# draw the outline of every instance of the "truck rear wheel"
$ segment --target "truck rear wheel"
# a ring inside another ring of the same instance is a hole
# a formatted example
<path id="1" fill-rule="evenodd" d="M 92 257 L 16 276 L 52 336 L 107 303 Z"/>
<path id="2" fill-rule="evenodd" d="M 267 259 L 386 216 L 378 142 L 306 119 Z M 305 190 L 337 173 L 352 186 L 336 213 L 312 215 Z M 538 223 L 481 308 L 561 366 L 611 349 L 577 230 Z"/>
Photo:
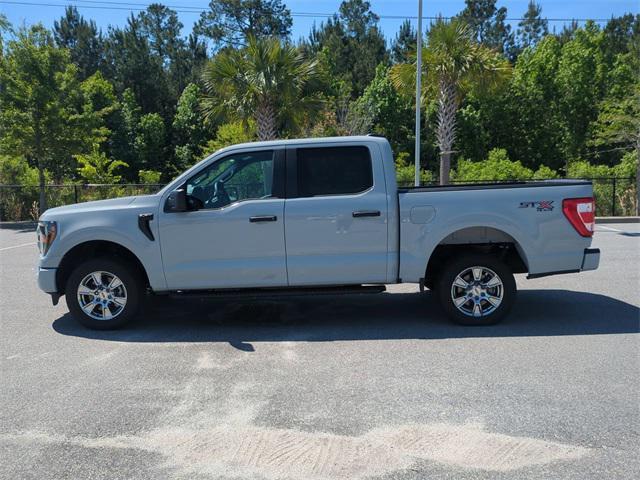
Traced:
<path id="1" fill-rule="evenodd" d="M 439 280 L 437 284 L 437 295 L 441 305 L 447 316 L 457 323 L 465 325 L 489 325 L 497 323 L 507 314 L 515 301 L 516 293 L 516 286 L 513 274 L 508 266 L 495 256 L 478 254 L 468 254 L 461 257 L 451 262 L 441 271 Z"/>
<path id="2" fill-rule="evenodd" d="M 129 322 L 136 314 L 140 305 L 141 293 L 141 283 L 136 272 L 118 261 L 106 258 L 99 258 L 83 261 L 71 274 L 67 282 L 65 292 L 67 304 L 72 315 L 82 324 L 88 328 L 102 330 L 117 328 Z"/>

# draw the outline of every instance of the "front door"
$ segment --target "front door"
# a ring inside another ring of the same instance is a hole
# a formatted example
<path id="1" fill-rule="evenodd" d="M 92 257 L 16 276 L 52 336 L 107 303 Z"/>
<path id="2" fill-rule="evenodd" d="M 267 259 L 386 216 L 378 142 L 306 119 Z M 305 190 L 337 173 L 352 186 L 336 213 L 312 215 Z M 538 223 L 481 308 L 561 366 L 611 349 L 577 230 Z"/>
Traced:
<path id="1" fill-rule="evenodd" d="M 193 175 L 184 185 L 190 204 L 198 206 L 197 210 L 182 212 L 160 212 L 160 239 L 165 276 L 170 290 L 229 288 L 278 287 L 287 285 L 284 230 L 284 149 L 232 153 L 213 162 Z"/>

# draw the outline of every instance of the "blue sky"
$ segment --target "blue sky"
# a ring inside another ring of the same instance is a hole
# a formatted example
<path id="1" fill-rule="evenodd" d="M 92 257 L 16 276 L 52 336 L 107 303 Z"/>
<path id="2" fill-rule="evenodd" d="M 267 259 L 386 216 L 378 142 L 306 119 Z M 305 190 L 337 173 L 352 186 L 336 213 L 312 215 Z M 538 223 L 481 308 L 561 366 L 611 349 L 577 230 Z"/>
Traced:
<path id="1" fill-rule="evenodd" d="M 65 4 L 75 4 L 86 18 L 94 19 L 98 25 L 105 31 L 108 25 L 123 25 L 133 4 L 145 5 L 153 2 L 149 0 L 110 0 L 106 2 L 91 1 L 49 0 L 11 0 L 18 3 L 54 4 L 60 6 L 22 5 L 0 0 L 0 12 L 6 15 L 12 24 L 17 25 L 41 22 L 50 27 L 63 13 Z M 551 18 L 607 18 L 630 12 L 635 14 L 640 12 L 640 0 L 537 0 L 542 6 L 544 16 Z M 417 0 L 371 0 L 373 11 L 380 15 L 407 16 L 417 16 Z M 341 0 L 290 0 L 285 2 L 293 13 L 332 13 L 337 11 Z M 448 17 L 457 13 L 464 7 L 464 0 L 424 0 L 424 16 L 432 16 L 440 14 Z M 307 35 L 314 21 L 319 24 L 323 18 L 310 18 L 294 16 L 293 35 L 294 40 Z M 509 17 L 521 17 L 526 10 L 528 0 L 498 0 L 498 6 L 507 6 Z M 178 9 L 206 9 L 209 0 L 168 0 L 160 2 Z M 380 25 L 387 39 L 393 38 L 403 19 L 382 18 Z M 179 18 L 185 26 L 184 33 L 188 33 L 200 14 L 196 12 L 179 12 Z M 562 29 L 562 23 L 551 22 L 550 28 Z M 110 9 L 88 8 L 100 5 Z M 120 7 L 115 3 L 123 3 Z"/>

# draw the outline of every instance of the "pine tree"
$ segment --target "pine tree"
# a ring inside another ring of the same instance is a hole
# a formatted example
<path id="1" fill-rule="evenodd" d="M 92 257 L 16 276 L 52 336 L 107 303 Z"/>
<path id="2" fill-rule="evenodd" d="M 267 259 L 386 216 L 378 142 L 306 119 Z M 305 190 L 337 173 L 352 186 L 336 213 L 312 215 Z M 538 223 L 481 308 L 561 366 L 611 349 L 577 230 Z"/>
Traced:
<path id="1" fill-rule="evenodd" d="M 70 52 L 72 62 L 78 67 L 79 75 L 81 80 L 85 79 L 92 75 L 103 65 L 104 59 L 104 40 L 101 33 L 93 20 L 87 21 L 79 13 L 75 6 L 68 6 L 65 11 L 65 15 L 58 21 L 54 21 L 53 33 L 57 46 L 68 49 Z"/>
<path id="2" fill-rule="evenodd" d="M 409 20 L 405 20 L 401 25 L 399 30 L 392 44 L 391 51 L 393 63 L 406 63 L 409 59 L 409 54 L 416 51 L 417 35 Z"/>
<path id="3" fill-rule="evenodd" d="M 542 18 L 542 7 L 532 0 L 529 0 L 527 11 L 524 15 L 523 19 L 518 25 L 517 35 L 518 39 L 517 42 L 520 50 L 536 45 L 544 36 L 548 34 L 548 22 L 546 18 Z"/>

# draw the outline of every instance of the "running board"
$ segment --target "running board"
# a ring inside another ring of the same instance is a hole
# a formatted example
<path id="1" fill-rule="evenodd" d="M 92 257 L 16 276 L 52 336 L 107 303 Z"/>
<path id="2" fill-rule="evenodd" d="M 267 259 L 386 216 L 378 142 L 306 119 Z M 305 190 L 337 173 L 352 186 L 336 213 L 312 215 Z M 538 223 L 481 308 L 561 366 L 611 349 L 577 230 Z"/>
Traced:
<path id="1" fill-rule="evenodd" d="M 261 288 L 239 289 L 199 290 L 169 291 L 169 296 L 173 298 L 197 298 L 201 297 L 214 298 L 224 298 L 239 297 L 248 298 L 281 297 L 319 295 L 373 294 L 386 292 L 386 287 L 383 285 L 348 285 L 344 286 L 322 286 L 302 287 L 280 288 Z"/>

